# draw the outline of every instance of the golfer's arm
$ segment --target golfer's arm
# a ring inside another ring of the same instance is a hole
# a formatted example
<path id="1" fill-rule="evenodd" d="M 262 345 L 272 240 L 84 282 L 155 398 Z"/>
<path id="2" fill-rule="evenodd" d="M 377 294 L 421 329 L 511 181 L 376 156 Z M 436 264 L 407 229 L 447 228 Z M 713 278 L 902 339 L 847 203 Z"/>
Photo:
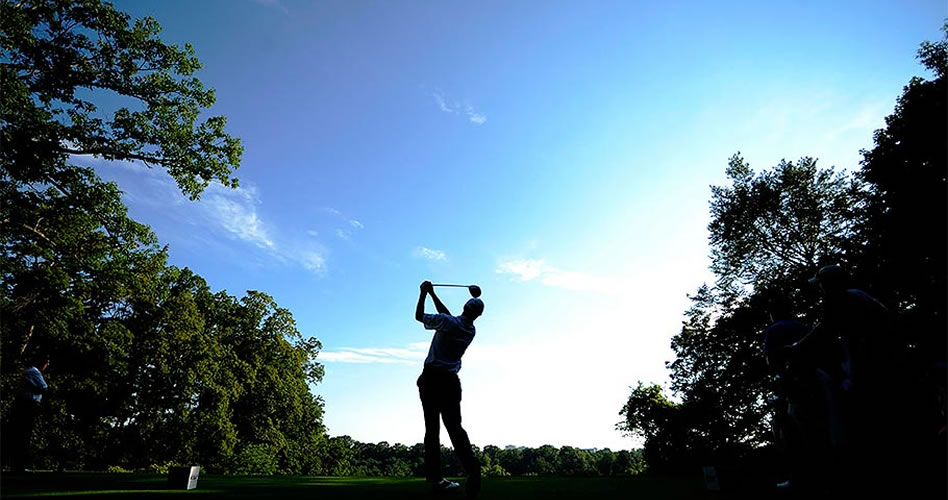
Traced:
<path id="1" fill-rule="evenodd" d="M 32 376 L 27 379 L 33 394 L 46 394 L 48 390 L 48 386 L 44 379 Z"/>
<path id="2" fill-rule="evenodd" d="M 439 299 L 435 293 L 431 293 L 432 298 L 435 306 L 438 312 L 447 315 L 451 315 L 449 310 Z"/>
<path id="3" fill-rule="evenodd" d="M 423 322 L 424 310 L 426 295 L 424 291 L 420 292 L 420 293 L 416 307 L 415 315 L 415 319 L 420 322 Z"/>

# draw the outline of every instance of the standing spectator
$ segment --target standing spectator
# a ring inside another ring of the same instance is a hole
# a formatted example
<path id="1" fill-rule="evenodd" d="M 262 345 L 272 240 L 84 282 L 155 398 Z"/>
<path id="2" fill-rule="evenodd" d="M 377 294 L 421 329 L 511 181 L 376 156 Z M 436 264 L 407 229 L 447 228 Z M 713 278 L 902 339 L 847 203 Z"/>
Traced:
<path id="1" fill-rule="evenodd" d="M 24 372 L 21 381 L 21 385 L 14 405 L 12 417 L 13 442 L 11 464 L 14 472 L 28 472 L 31 465 L 30 455 L 31 441 L 36 422 L 39 416 L 41 401 L 49 388 L 43 376 L 43 372 L 47 370 L 49 365 L 49 357 L 43 353 L 33 357 L 31 364 Z"/>

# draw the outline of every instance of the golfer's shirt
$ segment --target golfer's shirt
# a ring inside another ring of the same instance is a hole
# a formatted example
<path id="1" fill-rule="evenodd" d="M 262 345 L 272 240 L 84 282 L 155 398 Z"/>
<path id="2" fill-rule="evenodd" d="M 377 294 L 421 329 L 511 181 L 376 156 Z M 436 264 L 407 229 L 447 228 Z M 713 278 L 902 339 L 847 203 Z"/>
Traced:
<path id="1" fill-rule="evenodd" d="M 429 330 L 436 330 L 431 343 L 427 357 L 424 363 L 425 367 L 433 367 L 447 371 L 457 373 L 461 367 L 461 358 L 472 341 L 475 335 L 474 323 L 463 316 L 452 316 L 444 314 L 424 314 L 423 319 L 424 327 Z"/>

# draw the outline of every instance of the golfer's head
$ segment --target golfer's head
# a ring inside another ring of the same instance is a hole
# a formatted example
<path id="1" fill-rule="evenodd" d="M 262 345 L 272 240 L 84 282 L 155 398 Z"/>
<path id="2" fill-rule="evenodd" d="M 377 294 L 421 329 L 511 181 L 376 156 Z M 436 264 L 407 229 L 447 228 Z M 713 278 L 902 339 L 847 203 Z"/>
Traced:
<path id="1" fill-rule="evenodd" d="M 849 287 L 850 277 L 848 273 L 845 269 L 838 265 L 829 265 L 823 267 L 816 273 L 814 277 L 809 280 L 811 284 L 818 284 L 825 293 L 831 295 L 845 291 Z"/>
<path id="2" fill-rule="evenodd" d="M 30 364 L 35 367 L 41 371 L 45 371 L 48 367 L 49 363 L 49 356 L 44 352 L 36 352 L 31 358 Z"/>
<path id="3" fill-rule="evenodd" d="M 466 302 L 464 306 L 463 314 L 473 320 L 480 316 L 483 312 L 484 308 L 484 302 L 479 298 L 472 298 Z"/>

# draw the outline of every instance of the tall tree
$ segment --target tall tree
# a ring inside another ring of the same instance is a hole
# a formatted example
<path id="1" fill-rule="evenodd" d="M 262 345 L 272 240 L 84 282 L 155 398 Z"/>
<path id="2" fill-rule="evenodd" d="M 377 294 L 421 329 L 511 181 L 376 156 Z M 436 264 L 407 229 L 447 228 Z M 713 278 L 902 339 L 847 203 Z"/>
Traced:
<path id="1" fill-rule="evenodd" d="M 163 168 L 176 180 L 182 191 L 195 199 L 211 180 L 235 187 L 231 172 L 238 167 L 242 150 L 239 141 L 224 132 L 225 119 L 218 116 L 199 121 L 202 110 L 214 104 L 214 94 L 192 75 L 201 66 L 190 48 L 164 44 L 157 36 L 161 27 L 150 17 L 130 23 L 129 16 L 98 0 L 39 0 L 14 2 L 0 1 L 0 188 L 0 242 L 3 248 L 4 317 L 5 361 L 15 361 L 28 347 L 34 329 L 55 323 L 41 314 L 78 298 L 59 292 L 89 289 L 80 283 L 94 283 L 98 297 L 89 304 L 105 311 L 117 306 L 136 284 L 132 276 L 142 267 L 152 268 L 164 257 L 149 229 L 129 219 L 114 185 L 102 182 L 93 170 L 72 164 L 72 155 L 92 155 L 108 160 L 125 160 Z M 114 109 L 99 109 L 98 101 L 116 102 Z"/>
<path id="2" fill-rule="evenodd" d="M 302 337 L 289 312 L 263 293 L 251 292 L 240 300 L 223 292 L 213 294 L 203 279 L 191 272 L 167 266 L 166 253 L 148 227 L 129 219 L 116 184 L 103 182 L 92 169 L 74 164 L 78 154 L 165 170 L 189 198 L 196 199 L 210 182 L 236 187 L 232 172 L 238 167 L 242 150 L 239 140 L 226 134 L 224 116 L 204 117 L 215 95 L 193 75 L 201 67 L 191 47 L 166 44 L 159 39 L 160 27 L 152 18 L 136 20 L 99 0 L 0 0 L 0 288 L 0 346 L 4 369 L 0 378 L 0 412 L 6 417 L 20 370 L 18 360 L 34 349 L 51 353 L 50 387 L 40 441 L 47 467 L 84 467 L 196 461 L 214 470 L 311 473 L 320 470 L 325 444 L 321 401 L 308 388 L 322 379 L 322 366 L 315 361 L 320 342 Z"/>
<path id="3" fill-rule="evenodd" d="M 811 323 L 815 320 L 818 297 L 806 280 L 821 264 L 844 263 L 853 273 L 856 286 L 869 290 L 903 318 L 901 334 L 929 361 L 944 361 L 946 321 L 946 256 L 948 252 L 948 206 L 946 194 L 946 74 L 948 67 L 948 23 L 944 41 L 924 42 L 918 56 L 935 77 L 932 81 L 914 77 L 901 95 L 894 113 L 886 118 L 886 128 L 875 132 L 876 148 L 863 152 L 862 170 L 854 177 L 817 167 L 815 160 L 806 157 L 795 163 L 783 161 L 770 171 L 754 173 L 738 154 L 730 159 L 726 171 L 731 185 L 712 187 L 710 238 L 715 285 L 699 287 L 680 332 L 671 342 L 677 358 L 669 364 L 673 390 L 682 400 L 673 412 L 659 403 L 660 388 L 638 386 L 627 401 L 620 427 L 646 437 L 646 457 L 651 463 L 670 463 L 670 453 L 655 453 L 656 449 L 691 449 L 721 457 L 740 454 L 766 442 L 768 409 L 763 399 L 769 388 L 767 370 L 762 359 L 760 332 L 781 313 L 792 313 Z M 938 364 L 918 363 L 923 369 L 910 373 L 904 398 L 932 400 L 920 406 L 935 407 L 935 393 L 944 393 L 944 375 L 924 367 Z M 936 377 L 930 392 L 922 376 Z M 933 430 L 943 425 L 943 418 L 935 418 Z"/>
<path id="4" fill-rule="evenodd" d="M 934 76 L 933 80 L 914 76 L 905 87 L 892 114 L 886 117 L 886 127 L 875 131 L 875 147 L 863 151 L 860 175 L 871 187 L 866 193 L 867 220 L 860 228 L 860 237 L 856 242 L 865 262 L 863 273 L 876 284 L 876 295 L 904 312 L 904 334 L 920 345 L 925 353 L 938 355 L 944 360 L 946 345 L 948 290 L 946 260 L 948 253 L 948 142 L 948 117 L 946 77 L 948 70 L 948 22 L 943 28 L 946 37 L 937 42 L 922 42 L 917 57 Z"/>

